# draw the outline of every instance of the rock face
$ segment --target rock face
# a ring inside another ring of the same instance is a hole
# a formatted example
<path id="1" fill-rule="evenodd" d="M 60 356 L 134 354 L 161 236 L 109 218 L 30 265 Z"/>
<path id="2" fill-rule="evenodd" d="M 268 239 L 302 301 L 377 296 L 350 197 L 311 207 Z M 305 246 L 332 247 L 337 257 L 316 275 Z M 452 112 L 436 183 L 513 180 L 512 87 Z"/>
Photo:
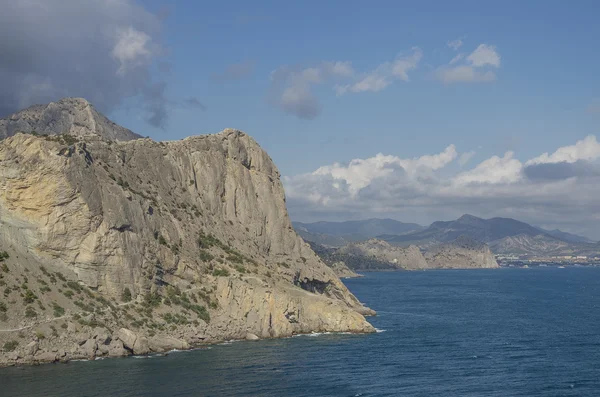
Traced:
<path id="1" fill-rule="evenodd" d="M 45 105 L 35 105 L 0 120 L 0 138 L 5 138 L 13 135 L 18 132 L 33 133 L 51 135 L 68 134 L 76 136 L 95 135 L 111 140 L 126 141 L 140 138 L 140 136 L 127 129 L 117 125 L 101 114 L 87 101 L 81 98 L 67 98 Z"/>
<path id="2" fill-rule="evenodd" d="M 426 253 L 426 257 L 427 261 L 431 267 L 440 268 L 458 268 L 462 269 L 469 268 L 497 268 L 498 265 L 493 254 L 487 245 L 464 236 L 461 236 L 454 241 L 436 246 Z"/>
<path id="3" fill-rule="evenodd" d="M 388 263 L 399 269 L 412 270 L 421 269 L 425 269 L 429 267 L 419 248 L 415 246 L 410 246 L 405 248 L 393 246 L 384 241 L 376 239 L 371 239 L 366 241 L 357 243 L 353 243 L 339 249 L 338 252 L 342 254 L 369 258 L 373 258 L 378 261 Z"/>
<path id="4" fill-rule="evenodd" d="M 20 329 L 28 338 L 42 331 L 48 336 L 38 345 L 41 351 L 64 350 L 58 359 L 107 355 L 144 354 L 151 350 L 246 337 L 249 333 L 262 337 L 276 337 L 315 331 L 374 332 L 374 328 L 362 316 L 374 313 L 360 304 L 335 275 L 294 231 L 288 217 L 278 171 L 268 155 L 245 133 L 230 129 L 214 135 L 192 137 L 173 142 L 155 142 L 147 138 L 123 142 L 108 140 L 106 134 L 85 134 L 76 139 L 18 133 L 0 142 L 0 254 L 1 265 L 6 265 L 2 280 L 9 286 L 20 286 L 25 275 L 30 282 L 21 296 L 11 290 L 4 296 L 10 303 L 0 315 L 0 346 L 7 342 L 14 352 L 0 353 L 0 364 L 21 363 L 23 358 L 11 359 L 22 348 L 12 330 Z M 103 325 L 118 332 L 106 335 L 93 330 Z M 153 337 L 173 341 L 161 347 Z M 76 119 L 86 110 L 72 110 Z M 29 113 L 44 113 L 36 108 Z"/>

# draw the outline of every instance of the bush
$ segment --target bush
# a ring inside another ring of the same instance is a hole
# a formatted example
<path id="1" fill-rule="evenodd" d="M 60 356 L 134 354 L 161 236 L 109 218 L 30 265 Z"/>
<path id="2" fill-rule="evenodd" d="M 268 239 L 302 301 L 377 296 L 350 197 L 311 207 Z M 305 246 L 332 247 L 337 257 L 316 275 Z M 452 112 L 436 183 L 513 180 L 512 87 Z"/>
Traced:
<path id="1" fill-rule="evenodd" d="M 45 339 L 45 335 L 44 333 L 40 331 L 36 331 L 36 333 L 35 334 L 38 339 L 41 340 Z"/>
<path id="2" fill-rule="evenodd" d="M 82 291 L 83 289 L 77 282 L 73 281 L 69 281 L 65 284 L 67 284 L 67 287 L 73 290 L 78 293 Z"/>
<path id="3" fill-rule="evenodd" d="M 63 281 L 66 281 L 66 279 L 63 275 L 62 273 L 58 272 L 55 273 L 56 277 L 58 277 L 61 281 L 65 282 Z"/>
<path id="4" fill-rule="evenodd" d="M 214 256 L 207 251 L 203 249 L 201 249 L 200 254 L 200 260 L 202 260 L 204 262 L 209 262 L 214 259 Z"/>
<path id="5" fill-rule="evenodd" d="M 36 312 L 32 307 L 28 306 L 25 311 L 25 317 L 29 318 L 33 318 L 37 317 L 37 313 Z"/>
<path id="6" fill-rule="evenodd" d="M 121 301 L 126 303 L 131 301 L 132 299 L 132 295 L 130 289 L 126 287 L 123 291 L 121 297 Z"/>
<path id="7" fill-rule="evenodd" d="M 5 251 L 1 251 L 0 254 L 0 261 L 4 261 L 4 260 L 9 258 L 11 256 Z"/>
<path id="8" fill-rule="evenodd" d="M 13 351 L 17 348 L 19 344 L 17 341 L 11 340 L 12 341 L 8 341 L 3 345 L 3 349 L 8 352 L 12 352 Z"/>
<path id="9" fill-rule="evenodd" d="M 27 290 L 24 297 L 24 301 L 26 304 L 30 304 L 34 302 L 37 298 L 37 297 L 31 290 L 27 289 Z"/>
<path id="10" fill-rule="evenodd" d="M 230 275 L 228 271 L 229 270 L 223 269 L 215 269 L 212 274 L 216 277 L 222 276 L 227 277 Z"/>
<path id="11" fill-rule="evenodd" d="M 70 299 L 71 298 L 74 296 L 74 292 L 71 290 L 65 290 L 63 293 L 66 297 Z"/>
<path id="12" fill-rule="evenodd" d="M 236 265 L 235 268 L 236 271 L 243 274 L 246 273 L 246 269 L 242 266 L 240 265 Z"/>
<path id="13" fill-rule="evenodd" d="M 61 328 L 66 329 L 68 328 L 68 324 L 66 323 L 62 323 L 61 326 Z"/>
<path id="14" fill-rule="evenodd" d="M 158 240 L 159 244 L 161 245 L 168 246 L 168 244 L 165 238 L 161 235 L 159 235 Z"/>
<path id="15" fill-rule="evenodd" d="M 5 312 L 7 311 L 7 307 L 5 303 L 4 302 L 0 302 L 0 312 Z"/>
<path id="16" fill-rule="evenodd" d="M 4 273 L 8 273 L 9 272 L 9 268 L 8 267 L 4 262 L 1 267 L 1 268 Z"/>
<path id="17" fill-rule="evenodd" d="M 157 293 L 149 293 L 144 296 L 144 300 L 143 304 L 147 307 L 152 308 L 159 307 L 162 302 L 162 297 Z"/>
<path id="18" fill-rule="evenodd" d="M 60 317 L 64 315 L 65 313 L 65 309 L 57 304 L 58 303 L 53 303 L 54 316 L 56 317 Z"/>

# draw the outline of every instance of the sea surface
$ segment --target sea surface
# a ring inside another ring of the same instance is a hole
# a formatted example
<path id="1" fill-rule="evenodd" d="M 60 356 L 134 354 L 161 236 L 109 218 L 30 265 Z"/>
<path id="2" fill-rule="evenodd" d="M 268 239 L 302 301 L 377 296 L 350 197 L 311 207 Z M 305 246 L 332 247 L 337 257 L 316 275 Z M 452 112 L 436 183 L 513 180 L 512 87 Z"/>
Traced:
<path id="1" fill-rule="evenodd" d="M 237 342 L 194 351 L 173 353 L 165 357 L 115 359 L 28 367 L 0 369 L 0 396 L 348 396 L 600 396 L 600 268 L 549 268 L 372 273 L 361 279 L 346 280 L 347 285 L 361 301 L 378 311 L 379 315 L 369 320 L 382 332 L 368 335 L 318 335 L 252 342 Z"/>

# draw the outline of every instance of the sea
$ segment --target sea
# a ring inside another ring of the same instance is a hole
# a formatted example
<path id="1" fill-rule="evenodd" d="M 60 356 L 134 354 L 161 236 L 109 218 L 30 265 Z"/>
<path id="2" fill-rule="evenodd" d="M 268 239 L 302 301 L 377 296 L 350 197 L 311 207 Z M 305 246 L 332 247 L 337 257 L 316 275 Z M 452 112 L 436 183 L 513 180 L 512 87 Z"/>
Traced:
<path id="1" fill-rule="evenodd" d="M 364 278 L 344 280 L 348 287 L 361 301 L 379 313 L 368 320 L 378 329 L 377 333 L 365 335 L 337 334 L 315 334 L 284 339 L 226 343 L 192 351 L 172 352 L 167 356 L 137 357 L 0 369 L 0 396 L 78 396 L 318 396 L 347 397 L 370 396 L 600 396 L 600 267 L 546 267 L 525 269 L 509 268 L 490 270 L 447 270 L 410 272 L 366 273 Z"/>

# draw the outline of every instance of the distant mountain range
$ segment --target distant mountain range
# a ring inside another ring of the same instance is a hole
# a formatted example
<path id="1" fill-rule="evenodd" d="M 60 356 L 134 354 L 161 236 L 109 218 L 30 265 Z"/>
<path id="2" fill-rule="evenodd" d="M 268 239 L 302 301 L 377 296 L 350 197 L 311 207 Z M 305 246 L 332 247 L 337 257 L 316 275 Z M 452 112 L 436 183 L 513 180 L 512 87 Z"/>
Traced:
<path id="1" fill-rule="evenodd" d="M 298 234 L 307 241 L 314 242 L 325 246 L 336 247 L 340 247 L 352 242 L 364 241 L 379 236 L 384 235 L 397 236 L 425 229 L 425 227 L 414 223 L 405 223 L 391 219 L 368 219 L 366 220 L 335 222 L 328 222 L 324 221 L 312 223 L 293 222 L 293 225 Z"/>
<path id="2" fill-rule="evenodd" d="M 396 246 L 404 247 L 415 245 L 426 251 L 432 247 L 455 240 L 461 237 L 466 237 L 487 244 L 495 254 L 513 254 L 537 256 L 576 255 L 584 255 L 591 256 L 600 255 L 600 244 L 585 237 L 557 230 L 547 230 L 510 218 L 498 218 L 484 219 L 466 214 L 453 221 L 436 221 L 426 228 L 415 224 L 408 224 L 388 219 L 372 219 L 363 221 L 341 222 L 320 222 L 307 224 L 295 223 L 296 229 L 305 240 L 328 246 L 337 247 L 353 242 L 376 237 Z"/>

